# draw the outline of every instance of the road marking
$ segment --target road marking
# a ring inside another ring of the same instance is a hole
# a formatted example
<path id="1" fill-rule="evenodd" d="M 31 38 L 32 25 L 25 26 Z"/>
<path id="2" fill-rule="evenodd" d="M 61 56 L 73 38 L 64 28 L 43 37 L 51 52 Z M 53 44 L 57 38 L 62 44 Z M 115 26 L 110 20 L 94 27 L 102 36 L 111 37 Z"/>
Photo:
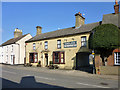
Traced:
<path id="1" fill-rule="evenodd" d="M 80 84 L 83 85 L 96 87 L 105 88 L 109 88 L 111 87 L 107 87 L 95 85 L 90 84 L 80 83 L 79 82 L 76 84 Z"/>
<path id="2" fill-rule="evenodd" d="M 56 80 L 54 78 L 50 78 L 38 76 L 33 76 L 37 78 L 49 80 Z M 27 76 L 32 76 L 34 75 L 24 75 Z"/>
<path id="3" fill-rule="evenodd" d="M 5 72 L 13 74 L 17 74 L 17 73 L 4 70 L 1 71 L 4 72 Z"/>
<path id="4" fill-rule="evenodd" d="M 39 78 L 49 80 L 56 80 L 54 78 L 50 78 L 44 77 L 36 76 L 34 77 Z"/>

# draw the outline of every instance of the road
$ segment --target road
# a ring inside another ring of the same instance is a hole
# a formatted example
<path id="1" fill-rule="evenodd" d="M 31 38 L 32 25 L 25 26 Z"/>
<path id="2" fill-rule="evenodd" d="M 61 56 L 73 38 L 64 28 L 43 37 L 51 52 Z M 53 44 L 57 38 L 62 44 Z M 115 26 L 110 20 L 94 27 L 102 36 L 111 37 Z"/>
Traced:
<path id="1" fill-rule="evenodd" d="M 110 79 L 101 78 L 97 78 L 92 76 L 87 77 L 81 76 L 72 76 L 68 74 L 63 74 L 53 73 L 45 72 L 45 69 L 44 72 L 39 70 L 39 72 L 31 67 L 27 69 L 25 68 L 27 67 L 11 66 L 5 65 L 1 65 L 0 67 L 2 67 L 2 88 L 118 88 L 118 80 Z M 73 74 L 75 74 L 74 72 Z"/>

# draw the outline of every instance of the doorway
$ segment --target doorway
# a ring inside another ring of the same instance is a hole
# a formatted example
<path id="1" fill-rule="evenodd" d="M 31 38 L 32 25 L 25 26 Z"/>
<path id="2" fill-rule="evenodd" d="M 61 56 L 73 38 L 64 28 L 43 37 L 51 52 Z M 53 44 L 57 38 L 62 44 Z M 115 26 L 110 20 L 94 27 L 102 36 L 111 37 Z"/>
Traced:
<path id="1" fill-rule="evenodd" d="M 45 66 L 48 66 L 48 54 L 46 52 L 45 56 L 45 60 L 46 64 Z"/>
<path id="2" fill-rule="evenodd" d="M 14 55 L 11 55 L 11 64 L 14 65 L 15 57 Z"/>
<path id="3" fill-rule="evenodd" d="M 89 63 L 89 53 L 81 52 L 83 53 L 76 53 L 76 70 L 84 71 L 85 72 L 92 73 L 92 68 Z"/>

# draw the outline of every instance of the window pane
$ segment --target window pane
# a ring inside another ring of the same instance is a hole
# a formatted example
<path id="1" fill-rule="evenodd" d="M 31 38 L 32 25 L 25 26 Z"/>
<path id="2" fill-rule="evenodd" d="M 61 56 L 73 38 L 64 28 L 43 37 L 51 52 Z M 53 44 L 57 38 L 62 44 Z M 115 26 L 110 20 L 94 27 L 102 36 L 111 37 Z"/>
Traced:
<path id="1" fill-rule="evenodd" d="M 55 61 L 55 63 L 59 63 L 59 59 L 56 58 Z"/>
<path id="2" fill-rule="evenodd" d="M 86 46 L 87 44 L 87 42 L 83 42 L 82 41 L 81 46 Z"/>
<path id="3" fill-rule="evenodd" d="M 61 58 L 61 63 L 64 63 L 64 59 Z"/>
<path id="4" fill-rule="evenodd" d="M 59 40 L 58 39 L 57 44 L 61 44 L 61 40 Z"/>
<path id="5" fill-rule="evenodd" d="M 61 48 L 61 45 L 58 45 L 58 48 Z"/>
<path id="6" fill-rule="evenodd" d="M 45 45 L 48 45 L 48 42 L 45 42 Z"/>
<path id="7" fill-rule="evenodd" d="M 65 54 L 61 53 L 61 63 L 64 63 L 64 55 Z"/>
<path id="8" fill-rule="evenodd" d="M 35 54 L 35 62 L 37 62 L 37 54 Z"/>
<path id="9" fill-rule="evenodd" d="M 86 36 L 82 37 L 81 38 L 81 46 L 87 46 Z"/>
<path id="10" fill-rule="evenodd" d="M 115 52 L 117 53 L 114 53 L 114 57 L 115 63 L 116 65 L 120 65 L 120 53 L 119 52 Z"/>
<path id="11" fill-rule="evenodd" d="M 33 50 L 35 50 L 36 49 L 35 44 L 34 42 L 33 44 Z"/>
<path id="12" fill-rule="evenodd" d="M 59 52 L 55 53 L 55 63 L 59 63 L 59 53 L 57 53 Z"/>
<path id="13" fill-rule="evenodd" d="M 48 46 L 45 46 L 45 49 L 48 49 Z"/>
<path id="14" fill-rule="evenodd" d="M 81 41 L 86 41 L 86 36 L 82 37 L 81 36 Z"/>

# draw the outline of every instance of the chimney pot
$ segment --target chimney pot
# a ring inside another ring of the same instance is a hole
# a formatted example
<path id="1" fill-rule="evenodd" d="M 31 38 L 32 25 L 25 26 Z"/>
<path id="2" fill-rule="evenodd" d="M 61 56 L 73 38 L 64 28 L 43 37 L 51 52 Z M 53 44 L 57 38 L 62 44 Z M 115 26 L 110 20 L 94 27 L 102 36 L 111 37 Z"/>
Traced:
<path id="1" fill-rule="evenodd" d="M 82 16 L 81 12 L 80 15 Z"/>
<path id="2" fill-rule="evenodd" d="M 114 11 L 115 9 L 115 14 L 118 14 L 119 12 L 119 5 L 117 0 L 115 0 Z"/>
<path id="3" fill-rule="evenodd" d="M 118 5 L 118 1 L 116 0 L 115 1 L 115 5 Z"/>

